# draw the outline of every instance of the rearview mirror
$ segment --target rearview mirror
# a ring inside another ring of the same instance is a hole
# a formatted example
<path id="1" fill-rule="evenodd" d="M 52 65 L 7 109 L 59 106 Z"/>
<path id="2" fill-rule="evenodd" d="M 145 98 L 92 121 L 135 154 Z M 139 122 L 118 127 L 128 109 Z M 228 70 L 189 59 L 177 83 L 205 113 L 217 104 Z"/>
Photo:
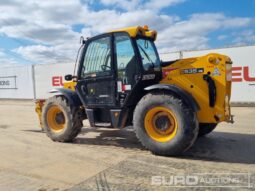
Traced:
<path id="1" fill-rule="evenodd" d="M 80 39 L 80 44 L 83 44 L 81 45 L 85 44 L 86 41 L 85 40 L 83 36 L 81 36 Z"/>
<path id="2" fill-rule="evenodd" d="M 67 74 L 69 75 L 65 75 L 65 80 L 68 81 L 72 81 L 73 77 L 71 74 Z"/>

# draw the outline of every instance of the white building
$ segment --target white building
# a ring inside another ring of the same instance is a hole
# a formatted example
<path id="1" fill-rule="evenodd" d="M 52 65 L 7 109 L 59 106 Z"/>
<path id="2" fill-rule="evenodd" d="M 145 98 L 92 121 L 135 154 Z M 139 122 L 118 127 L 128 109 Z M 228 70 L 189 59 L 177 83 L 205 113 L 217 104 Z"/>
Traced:
<path id="1" fill-rule="evenodd" d="M 32 99 L 45 98 L 49 96 L 48 91 L 55 87 L 61 87 L 64 80 L 63 76 L 67 74 L 73 74 L 74 66 L 74 62 L 69 64 L 33 65 L 22 65 L 11 67 L 0 67 L 0 98 L 11 99 Z M 183 58 L 201 56 L 213 52 L 227 55 L 233 60 L 233 82 L 232 97 L 231 101 L 237 103 L 255 103 L 255 46 L 244 46 L 242 47 L 236 47 L 216 49 L 193 51 L 185 51 L 170 53 L 166 53 L 160 54 L 162 60 L 168 61 Z"/>

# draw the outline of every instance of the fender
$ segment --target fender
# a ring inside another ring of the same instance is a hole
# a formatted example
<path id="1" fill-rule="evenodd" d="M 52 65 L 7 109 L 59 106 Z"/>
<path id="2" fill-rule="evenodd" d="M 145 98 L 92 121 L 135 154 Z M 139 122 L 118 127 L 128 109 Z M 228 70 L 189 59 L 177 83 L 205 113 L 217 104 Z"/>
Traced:
<path id="1" fill-rule="evenodd" d="M 184 90 L 178 87 L 178 86 L 166 84 L 154 84 L 156 85 L 149 86 L 144 89 L 144 90 L 148 91 L 157 90 L 166 90 L 178 95 L 184 100 L 186 104 L 191 106 L 194 111 L 196 112 L 200 110 L 200 108 L 198 104 L 192 95 Z"/>
<path id="2" fill-rule="evenodd" d="M 62 95 L 67 99 L 70 104 L 70 105 L 79 107 L 80 106 L 82 105 L 81 101 L 78 95 L 75 91 L 69 89 L 61 88 L 55 88 L 57 89 L 53 89 L 48 93 L 52 93 L 58 95 Z"/>

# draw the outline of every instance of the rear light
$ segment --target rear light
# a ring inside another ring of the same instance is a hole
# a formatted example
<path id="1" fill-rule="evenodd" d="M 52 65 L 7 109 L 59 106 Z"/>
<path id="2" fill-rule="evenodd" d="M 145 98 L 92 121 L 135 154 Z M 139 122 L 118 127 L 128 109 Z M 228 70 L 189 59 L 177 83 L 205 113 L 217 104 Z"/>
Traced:
<path id="1" fill-rule="evenodd" d="M 230 61 L 228 62 L 226 62 L 226 79 L 227 81 L 231 81 L 232 79 L 232 62 Z"/>

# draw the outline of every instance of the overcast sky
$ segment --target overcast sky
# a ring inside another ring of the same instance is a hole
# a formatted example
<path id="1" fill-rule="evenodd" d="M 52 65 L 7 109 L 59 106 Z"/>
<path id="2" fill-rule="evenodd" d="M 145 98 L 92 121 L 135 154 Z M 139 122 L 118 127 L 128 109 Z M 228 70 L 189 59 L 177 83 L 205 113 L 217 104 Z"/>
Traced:
<path id="1" fill-rule="evenodd" d="M 189 50 L 230 46 L 237 45 L 246 45 L 255 44 L 255 0 L 213 0 L 211 1 L 199 0 L 96 0 L 22 0 L 0 0 L 0 65 L 50 63 L 66 63 L 74 62 L 79 45 L 79 39 L 81 35 L 88 37 L 117 28 L 122 27 L 147 24 L 150 28 L 158 31 L 158 38 L 156 44 L 160 52 L 171 52 L 179 50 Z"/>

